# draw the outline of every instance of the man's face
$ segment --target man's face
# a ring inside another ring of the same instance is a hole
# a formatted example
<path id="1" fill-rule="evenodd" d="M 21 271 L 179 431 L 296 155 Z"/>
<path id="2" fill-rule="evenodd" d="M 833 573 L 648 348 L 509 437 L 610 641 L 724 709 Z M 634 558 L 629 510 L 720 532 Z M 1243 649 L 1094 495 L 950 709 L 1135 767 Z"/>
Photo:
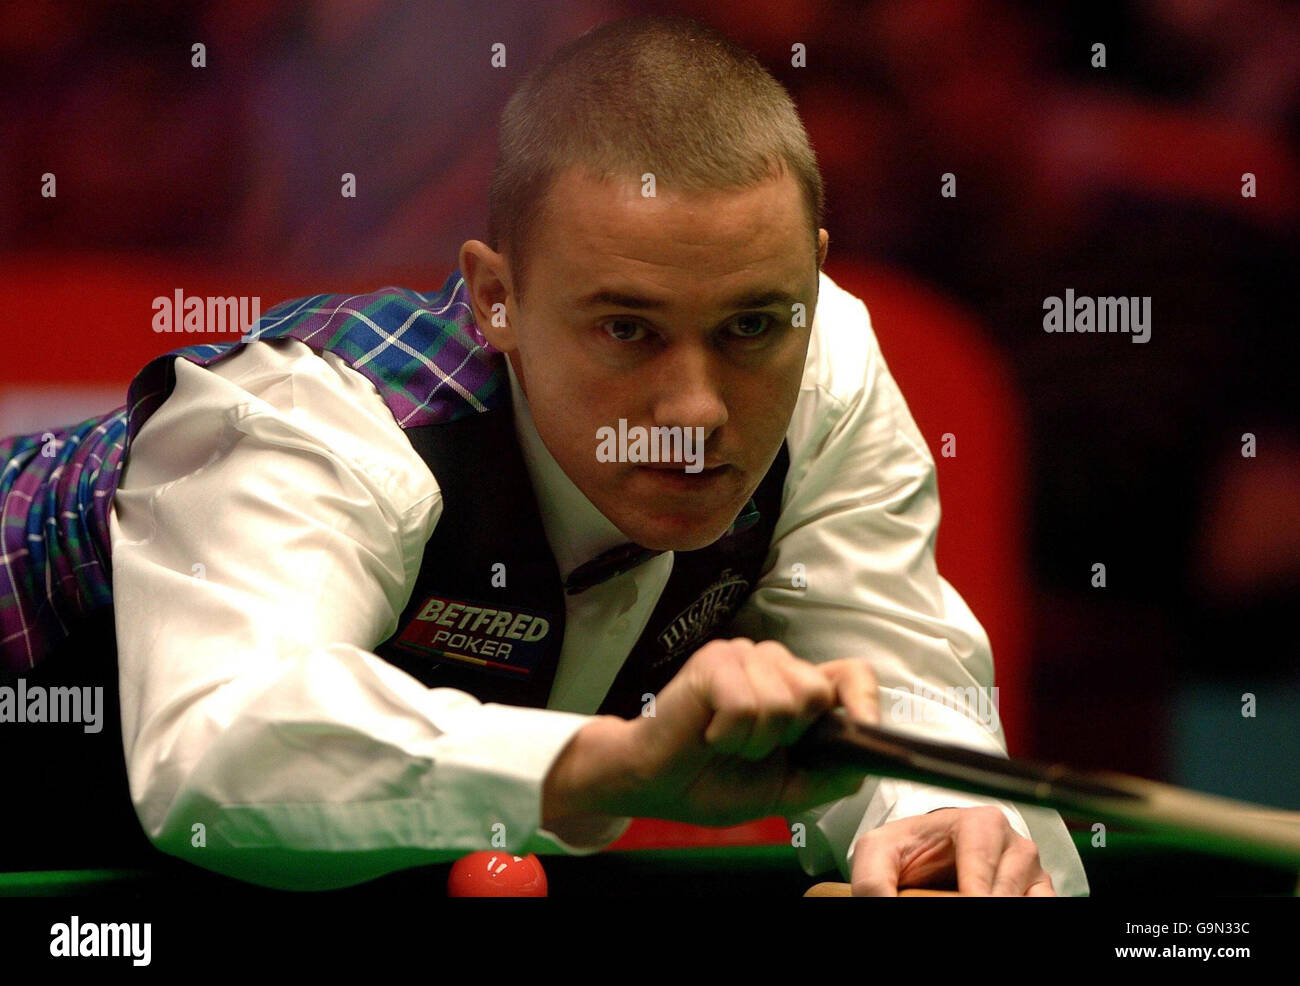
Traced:
<path id="1" fill-rule="evenodd" d="M 826 237 L 815 257 L 798 186 L 788 174 L 742 190 L 644 197 L 636 182 L 599 182 L 574 169 L 556 180 L 530 250 L 525 294 L 522 299 L 501 280 L 509 328 L 482 327 L 494 345 L 507 351 L 526 395 L 541 439 L 578 489 L 631 540 L 654 549 L 693 551 L 721 537 L 752 494 L 778 451 L 791 416 L 802 378 Z M 677 462 L 606 461 L 621 420 L 626 434 L 703 435 L 702 472 L 679 452 Z M 466 269 L 464 248 L 461 264 L 477 297 L 477 278 Z"/>

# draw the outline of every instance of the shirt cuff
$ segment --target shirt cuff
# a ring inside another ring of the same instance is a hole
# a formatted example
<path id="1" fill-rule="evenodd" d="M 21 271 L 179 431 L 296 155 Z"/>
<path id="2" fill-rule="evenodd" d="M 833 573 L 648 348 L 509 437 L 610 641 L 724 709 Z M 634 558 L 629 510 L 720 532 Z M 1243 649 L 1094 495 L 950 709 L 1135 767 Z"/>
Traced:
<path id="1" fill-rule="evenodd" d="M 506 849 L 519 854 L 540 853 L 586 855 L 598 852 L 622 836 L 633 819 L 603 815 L 568 819 L 558 832 L 542 828 L 542 787 L 552 765 L 580 729 L 592 720 L 590 716 L 545 709 L 474 703 L 473 714 L 442 738 L 444 763 L 441 793 L 455 792 L 451 798 L 465 809 L 454 814 L 478 830 L 464 833 L 468 840 L 500 845 L 495 839 L 503 835 Z M 454 756 L 447 757 L 447 743 L 454 736 Z M 466 770 L 464 780 L 454 776 Z"/>

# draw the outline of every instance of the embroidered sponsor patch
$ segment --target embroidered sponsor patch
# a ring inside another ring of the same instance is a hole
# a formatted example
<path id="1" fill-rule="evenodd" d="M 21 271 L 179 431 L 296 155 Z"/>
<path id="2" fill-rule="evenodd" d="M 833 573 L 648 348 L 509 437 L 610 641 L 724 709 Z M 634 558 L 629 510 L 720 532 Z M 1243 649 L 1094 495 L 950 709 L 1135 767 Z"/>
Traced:
<path id="1" fill-rule="evenodd" d="M 544 657 L 552 626 L 550 619 L 537 613 L 516 608 L 503 608 L 431 595 L 393 641 L 394 645 L 413 652 L 447 659 L 465 665 L 478 667 L 486 672 L 519 679 L 532 674 Z"/>
<path id="2" fill-rule="evenodd" d="M 729 616 L 749 585 L 748 581 L 730 569 L 726 569 L 697 599 L 679 613 L 656 638 L 666 654 L 662 660 L 675 658 L 705 638 L 711 630 Z"/>

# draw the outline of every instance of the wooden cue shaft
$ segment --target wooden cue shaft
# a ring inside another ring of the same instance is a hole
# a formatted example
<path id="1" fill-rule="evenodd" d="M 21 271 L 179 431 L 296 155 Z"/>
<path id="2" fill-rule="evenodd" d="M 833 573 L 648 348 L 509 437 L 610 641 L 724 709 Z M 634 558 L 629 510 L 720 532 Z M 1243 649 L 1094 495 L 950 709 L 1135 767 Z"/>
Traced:
<path id="1" fill-rule="evenodd" d="M 821 882 L 813 886 L 804 893 L 803 897 L 852 897 L 851 884 L 839 882 Z M 897 897 L 956 897 L 961 896 L 957 891 L 937 890 L 922 888 L 906 888 L 899 891 Z"/>
<path id="2" fill-rule="evenodd" d="M 1212 853 L 1300 868 L 1300 813 L 1289 813 L 1246 802 L 1196 792 L 1119 773 L 1077 771 L 1060 764 L 1049 765 L 998 756 L 962 747 L 928 741 L 852 721 L 841 713 L 831 713 L 818 720 L 790 750 L 794 760 L 808 767 L 858 765 L 866 773 L 895 777 L 1050 808 L 1088 823 L 1104 822 L 1133 827 L 1152 834 L 1166 842 Z"/>

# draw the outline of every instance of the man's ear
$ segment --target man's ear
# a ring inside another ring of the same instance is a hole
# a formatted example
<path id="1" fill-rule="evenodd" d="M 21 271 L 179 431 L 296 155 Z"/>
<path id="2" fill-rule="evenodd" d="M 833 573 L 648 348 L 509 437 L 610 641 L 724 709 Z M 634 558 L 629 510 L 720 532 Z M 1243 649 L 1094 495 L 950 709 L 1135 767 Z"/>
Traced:
<path id="1" fill-rule="evenodd" d="M 509 300 L 512 294 L 508 265 L 504 257 L 479 240 L 469 240 L 462 245 L 459 257 L 459 268 L 464 277 L 472 309 L 479 329 L 493 347 L 502 352 L 509 352 L 517 349 L 517 338 L 507 313 Z"/>
<path id="2" fill-rule="evenodd" d="M 829 235 L 826 229 L 819 229 L 818 234 L 818 247 L 817 266 L 820 271 L 823 267 L 828 251 Z"/>

